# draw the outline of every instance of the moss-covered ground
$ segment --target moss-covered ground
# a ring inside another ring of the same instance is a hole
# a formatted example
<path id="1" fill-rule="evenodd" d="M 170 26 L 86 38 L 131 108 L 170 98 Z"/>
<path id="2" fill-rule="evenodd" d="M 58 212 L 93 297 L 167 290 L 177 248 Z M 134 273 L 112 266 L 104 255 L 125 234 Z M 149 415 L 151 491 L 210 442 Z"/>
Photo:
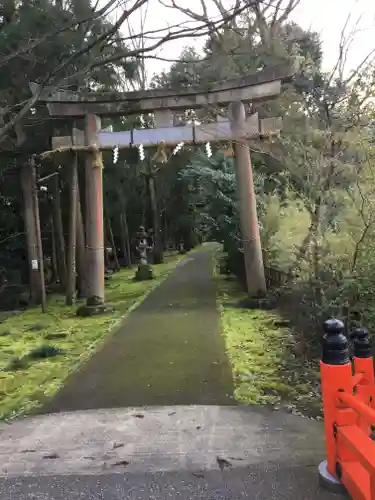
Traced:
<path id="1" fill-rule="evenodd" d="M 271 405 L 276 409 L 284 407 L 296 414 L 301 414 L 320 418 L 319 365 L 307 361 L 298 350 L 293 334 L 286 323 L 276 311 L 244 308 L 240 306 L 246 297 L 236 282 L 217 274 L 218 296 L 222 323 L 228 355 L 232 367 L 235 389 L 234 394 L 237 402 L 245 404 L 264 404 Z"/>
<path id="2" fill-rule="evenodd" d="M 124 316 L 142 302 L 146 295 L 163 281 L 181 259 L 181 255 L 173 254 L 167 256 L 164 263 L 154 267 L 155 280 L 133 283 L 134 269 L 127 269 L 115 274 L 106 286 L 106 301 L 112 311 L 106 315 L 87 318 L 80 318 L 75 315 L 75 308 L 65 306 L 63 296 L 49 296 L 48 301 L 48 313 L 42 314 L 39 308 L 31 308 L 18 315 L 11 316 L 0 324 L 0 419 L 6 419 L 25 413 L 38 406 L 48 397 L 53 395 L 63 384 L 67 376 L 91 356 L 94 351 L 100 346 Z"/>

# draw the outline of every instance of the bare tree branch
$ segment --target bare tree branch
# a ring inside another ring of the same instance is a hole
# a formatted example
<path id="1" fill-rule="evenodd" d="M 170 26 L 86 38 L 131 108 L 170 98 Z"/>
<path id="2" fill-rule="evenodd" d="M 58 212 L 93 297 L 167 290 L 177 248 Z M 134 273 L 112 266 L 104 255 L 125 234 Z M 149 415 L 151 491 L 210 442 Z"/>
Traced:
<path id="1" fill-rule="evenodd" d="M 171 5 L 164 4 L 164 0 L 158 0 L 163 4 L 183 13 L 189 18 L 182 23 L 173 25 L 167 28 L 144 32 L 144 22 L 141 23 L 141 33 L 136 33 L 131 30 L 128 37 L 120 37 L 121 43 L 132 43 L 132 48 L 105 57 L 102 50 L 100 58 L 89 60 L 85 67 L 67 76 L 63 76 L 63 72 L 95 48 L 100 51 L 118 39 L 118 33 L 121 27 L 130 20 L 134 13 L 139 12 L 142 6 L 147 6 L 149 0 L 133 0 L 132 5 L 128 2 L 116 21 L 110 25 L 100 36 L 83 43 L 81 48 L 72 53 L 61 54 L 57 63 L 38 84 L 38 91 L 24 103 L 15 103 L 10 106 L 10 112 L 14 112 L 10 119 L 0 127 L 0 144 L 4 139 L 9 131 L 30 112 L 31 108 L 36 104 L 45 86 L 49 85 L 57 89 L 74 81 L 83 81 L 84 77 L 106 65 L 121 64 L 130 60 L 141 60 L 147 57 L 157 58 L 153 52 L 167 42 L 179 39 L 197 38 L 206 36 L 219 30 L 247 10 L 264 3 L 272 5 L 273 1 L 265 2 L 258 0 L 235 0 L 231 8 L 225 8 L 221 0 L 212 0 L 214 6 L 220 14 L 212 16 L 209 10 L 207 0 L 200 0 L 202 12 L 197 14 L 189 8 L 178 5 L 175 0 L 171 0 Z M 84 27 L 88 30 L 91 23 L 100 16 L 105 15 L 117 4 L 118 0 L 107 0 L 105 6 L 96 11 L 87 19 L 77 21 L 75 27 Z M 13 57 L 18 57 L 31 53 L 38 45 L 49 40 L 51 36 L 56 36 L 66 30 L 75 28 L 71 25 L 60 30 L 55 30 L 39 40 L 34 40 L 29 47 L 28 51 L 22 46 Z M 289 0 L 288 8 L 295 4 L 299 0 Z M 145 79 L 144 70 L 142 70 L 141 80 Z M 3 122 L 5 116 L 2 112 Z M 8 62 L 4 58 L 2 62 Z"/>
<path id="2" fill-rule="evenodd" d="M 40 45 L 57 36 L 76 27 L 79 27 L 85 24 L 96 20 L 111 13 L 111 9 L 116 6 L 118 0 L 108 0 L 108 2 L 101 8 L 97 11 L 94 10 L 93 15 L 87 18 L 77 20 L 57 30 L 52 31 L 41 37 L 35 40 L 30 40 L 15 51 L 13 51 L 5 56 L 0 57 L 0 67 L 5 64 L 9 62 L 13 59 L 22 55 L 23 54 L 29 53 Z"/>
<path id="3" fill-rule="evenodd" d="M 280 25 L 282 23 L 289 17 L 292 12 L 299 4 L 301 0 L 289 0 L 286 6 L 284 8 L 283 5 L 283 0 L 279 0 L 275 9 L 274 15 L 272 19 L 272 23 L 273 25 L 277 23 Z"/>
<path id="4" fill-rule="evenodd" d="M 90 43 L 85 45 L 82 49 L 76 52 L 59 66 L 52 71 L 50 78 L 52 78 L 56 75 L 63 69 L 83 55 L 87 53 L 95 47 L 106 41 L 113 36 L 124 23 L 132 13 L 139 9 L 143 5 L 149 0 L 136 0 L 132 7 L 129 9 L 124 11 L 116 22 L 107 31 L 97 38 Z"/>
<path id="5" fill-rule="evenodd" d="M 131 58 L 138 58 L 143 57 L 144 54 L 151 52 L 168 42 L 178 39 L 195 38 L 206 36 L 214 30 L 218 30 L 222 27 L 229 21 L 243 12 L 247 8 L 247 4 L 238 10 L 230 10 L 227 12 L 225 17 L 213 22 L 211 21 L 208 23 L 204 20 L 194 27 L 184 27 L 184 23 L 172 27 L 174 28 L 179 27 L 181 28 L 174 31 L 171 29 L 163 36 L 157 40 L 154 44 L 130 50 L 123 54 L 117 54 L 93 63 L 85 70 L 85 74 L 91 70 L 106 64 L 115 63 L 122 59 Z M 59 83 L 66 84 L 66 80 L 65 80 Z M 163 29 L 164 33 L 167 29 Z"/>

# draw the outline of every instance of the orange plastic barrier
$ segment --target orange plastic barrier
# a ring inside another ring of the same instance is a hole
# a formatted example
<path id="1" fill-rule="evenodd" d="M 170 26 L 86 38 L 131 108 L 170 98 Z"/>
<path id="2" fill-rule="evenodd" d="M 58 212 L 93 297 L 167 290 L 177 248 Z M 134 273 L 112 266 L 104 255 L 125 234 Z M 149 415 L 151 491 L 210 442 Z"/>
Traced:
<path id="1" fill-rule="evenodd" d="M 375 390 L 374 367 L 370 338 L 367 330 L 359 328 L 352 333 L 354 355 L 351 362 L 349 355 L 349 342 L 344 333 L 344 325 L 340 320 L 333 319 L 325 322 L 322 343 L 321 380 L 327 460 L 319 466 L 320 483 L 336 491 L 343 486 L 354 500 L 375 500 Z"/>

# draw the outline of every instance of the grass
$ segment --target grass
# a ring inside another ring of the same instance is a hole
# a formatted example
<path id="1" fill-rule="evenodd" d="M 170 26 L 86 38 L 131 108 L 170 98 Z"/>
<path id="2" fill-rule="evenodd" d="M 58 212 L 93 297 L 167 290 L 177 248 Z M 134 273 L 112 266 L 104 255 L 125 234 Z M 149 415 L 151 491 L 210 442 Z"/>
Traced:
<path id="1" fill-rule="evenodd" d="M 246 298 L 246 294 L 239 290 L 237 283 L 221 276 L 216 276 L 218 287 L 218 299 L 224 336 L 226 342 L 227 354 L 231 362 L 235 389 L 234 395 L 237 402 L 245 404 L 262 404 L 271 405 L 277 409 L 283 407 L 296 414 L 301 414 L 320 418 L 320 395 L 317 389 L 319 380 L 318 367 L 308 362 L 293 352 L 296 346 L 292 332 L 288 328 L 283 326 L 285 322 L 276 311 L 268 311 L 256 309 L 252 310 L 239 307 L 240 301 Z"/>
<path id="2" fill-rule="evenodd" d="M 53 395 L 63 384 L 66 377 L 91 355 L 114 329 L 123 317 L 142 302 L 149 292 L 161 283 L 184 256 L 173 254 L 167 256 L 164 263 L 154 267 L 155 280 L 133 283 L 134 269 L 127 269 L 113 275 L 106 287 L 106 301 L 109 307 L 113 309 L 111 313 L 96 317 L 80 318 L 75 315 L 75 308 L 66 307 L 62 296 L 50 296 L 48 302 L 48 313 L 42 314 L 39 308 L 31 308 L 19 315 L 10 317 L 0 324 L 0 419 L 7 419 L 23 414 L 40 405 L 45 398 Z"/>

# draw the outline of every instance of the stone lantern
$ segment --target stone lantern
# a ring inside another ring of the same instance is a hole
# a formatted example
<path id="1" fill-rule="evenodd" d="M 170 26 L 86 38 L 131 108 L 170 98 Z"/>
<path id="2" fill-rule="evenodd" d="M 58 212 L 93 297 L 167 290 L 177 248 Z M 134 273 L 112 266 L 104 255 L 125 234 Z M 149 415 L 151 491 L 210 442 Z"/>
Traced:
<path id="1" fill-rule="evenodd" d="M 143 226 L 141 226 L 138 231 L 136 237 L 136 246 L 139 256 L 139 261 L 137 270 L 134 279 L 138 281 L 148 280 L 153 279 L 153 275 L 152 266 L 148 263 L 147 254 L 149 249 L 148 236 Z"/>

